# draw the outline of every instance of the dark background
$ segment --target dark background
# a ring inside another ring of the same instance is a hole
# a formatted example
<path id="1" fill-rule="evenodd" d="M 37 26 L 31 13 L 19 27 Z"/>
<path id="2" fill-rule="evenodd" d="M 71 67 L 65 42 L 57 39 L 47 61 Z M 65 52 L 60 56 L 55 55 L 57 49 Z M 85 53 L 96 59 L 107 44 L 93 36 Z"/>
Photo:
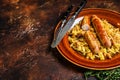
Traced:
<path id="1" fill-rule="evenodd" d="M 53 38 L 53 32 L 56 25 L 60 19 L 60 17 L 67 9 L 71 4 L 75 7 L 76 7 L 80 4 L 81 0 L 0 0 L 0 80 L 85 80 L 83 73 L 88 70 L 75 65 L 69 62 L 60 55 L 56 48 L 54 49 L 51 48 L 50 45 Z M 88 2 L 85 7 L 86 8 L 101 8 L 113 10 L 119 12 L 120 12 L 120 0 L 88 0 Z M 95 79 L 89 78 L 89 80 L 93 80 Z"/>

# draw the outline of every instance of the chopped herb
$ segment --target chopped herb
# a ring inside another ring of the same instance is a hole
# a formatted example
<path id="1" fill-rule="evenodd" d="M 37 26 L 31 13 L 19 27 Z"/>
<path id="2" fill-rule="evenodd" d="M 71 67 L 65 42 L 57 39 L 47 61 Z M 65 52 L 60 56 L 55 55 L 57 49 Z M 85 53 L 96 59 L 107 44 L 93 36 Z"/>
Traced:
<path id="1" fill-rule="evenodd" d="M 91 77 L 95 77 L 99 79 L 97 80 L 120 80 L 120 67 L 118 68 L 117 68 L 110 70 L 103 70 L 99 71 L 95 70 L 89 70 L 84 73 L 86 80 L 87 80 L 87 78 Z"/>

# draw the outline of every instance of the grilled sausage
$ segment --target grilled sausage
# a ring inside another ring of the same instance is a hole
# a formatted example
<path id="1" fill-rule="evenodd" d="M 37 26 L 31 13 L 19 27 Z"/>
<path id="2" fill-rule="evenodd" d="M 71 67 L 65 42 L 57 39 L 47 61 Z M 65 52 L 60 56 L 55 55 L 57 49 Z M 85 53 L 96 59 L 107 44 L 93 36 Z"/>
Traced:
<path id="1" fill-rule="evenodd" d="M 84 36 L 86 41 L 88 44 L 93 53 L 98 53 L 99 51 L 99 44 L 98 44 L 96 39 L 92 32 L 88 31 L 86 31 Z"/>
<path id="2" fill-rule="evenodd" d="M 86 31 L 90 29 L 90 20 L 88 16 L 84 16 L 84 17 L 81 24 L 81 28 Z"/>
<path id="3" fill-rule="evenodd" d="M 96 32 L 103 46 L 107 47 L 107 48 L 111 46 L 111 42 L 103 26 L 103 24 L 100 18 L 99 18 L 95 15 L 93 15 L 92 18 L 92 22 Z"/>

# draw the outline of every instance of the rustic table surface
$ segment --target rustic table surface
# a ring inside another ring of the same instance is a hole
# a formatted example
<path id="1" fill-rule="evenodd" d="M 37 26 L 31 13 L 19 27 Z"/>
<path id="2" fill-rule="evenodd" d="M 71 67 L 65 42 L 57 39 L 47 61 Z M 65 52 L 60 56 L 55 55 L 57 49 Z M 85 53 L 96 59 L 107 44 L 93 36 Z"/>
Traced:
<path id="1" fill-rule="evenodd" d="M 0 80 L 85 80 L 83 73 L 88 70 L 87 69 L 79 67 L 69 62 L 60 55 L 56 48 L 54 49 L 51 48 L 50 45 L 53 38 L 53 32 L 55 27 L 59 20 L 59 18 L 67 9 L 70 5 L 74 5 L 76 7 L 78 6 L 81 1 L 82 0 L 0 0 Z M 120 0 L 88 0 L 87 4 L 86 4 L 85 8 L 100 8 L 113 10 L 119 12 L 120 12 Z M 98 79 L 92 78 L 87 79 L 90 80 L 96 80 Z"/>

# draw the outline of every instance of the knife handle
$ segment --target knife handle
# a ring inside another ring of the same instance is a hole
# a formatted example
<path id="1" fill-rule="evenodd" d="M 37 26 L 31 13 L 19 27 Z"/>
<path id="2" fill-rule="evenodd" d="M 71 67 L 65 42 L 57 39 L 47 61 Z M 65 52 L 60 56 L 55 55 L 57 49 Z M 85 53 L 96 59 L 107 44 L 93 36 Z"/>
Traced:
<path id="1" fill-rule="evenodd" d="M 71 11 L 72 11 L 73 7 L 74 6 L 70 5 L 65 13 L 62 14 L 62 20 L 63 20 L 67 19 Z"/>
<path id="2" fill-rule="evenodd" d="M 73 16 L 73 17 L 77 18 L 76 17 L 82 9 L 86 4 L 87 2 L 87 0 L 82 0 L 80 4 L 75 12 Z"/>

